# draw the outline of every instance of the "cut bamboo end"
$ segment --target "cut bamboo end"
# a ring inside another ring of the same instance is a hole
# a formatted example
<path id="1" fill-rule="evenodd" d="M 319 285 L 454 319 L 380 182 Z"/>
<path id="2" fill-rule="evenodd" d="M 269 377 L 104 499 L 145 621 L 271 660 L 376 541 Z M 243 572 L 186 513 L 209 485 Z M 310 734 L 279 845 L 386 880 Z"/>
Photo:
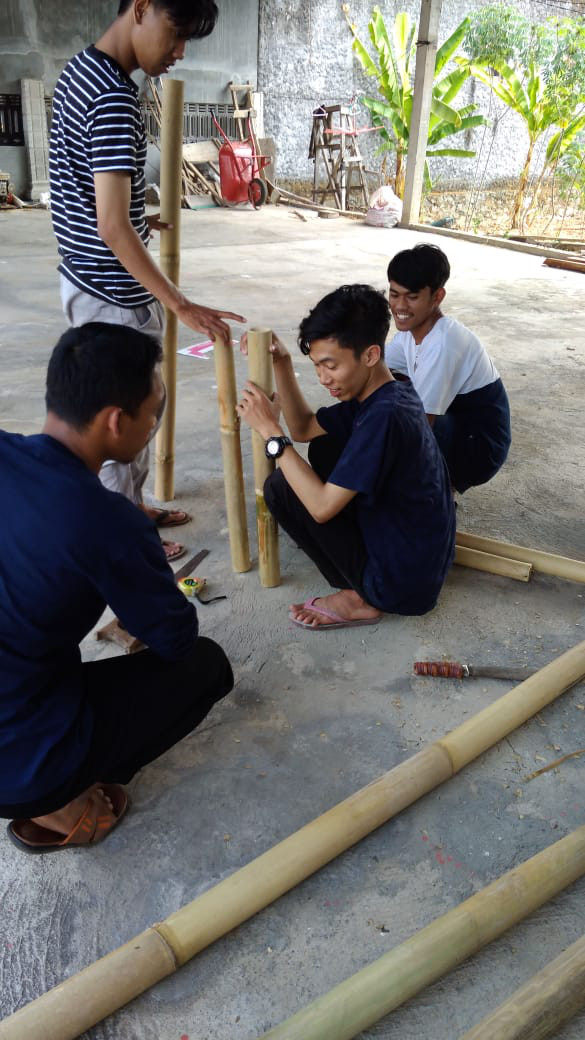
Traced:
<path id="1" fill-rule="evenodd" d="M 519 922 L 585 873 L 585 826 L 574 832 L 507 873 L 385 955 L 342 983 L 295 1015 L 263 1035 L 263 1040 L 350 1040 L 458 965 Z"/>
<path id="2" fill-rule="evenodd" d="M 256 491 L 256 511 L 257 527 L 259 574 L 262 586 L 268 588 L 280 585 L 280 572 L 278 534 L 278 526 L 266 505 L 262 490 L 266 479 L 274 471 L 274 462 L 268 459 L 265 454 L 263 438 L 253 430 L 252 435 L 253 462 Z M 269 397 L 272 393 L 273 381 L 273 364 L 269 349 L 272 341 L 272 330 L 255 328 L 248 331 L 248 371 L 249 379 L 258 385 Z"/>
<path id="3" fill-rule="evenodd" d="M 240 434 L 240 423 L 236 408 L 237 401 L 236 390 L 235 367 L 232 346 L 217 338 L 214 344 L 214 355 L 219 413 L 220 434 L 223 464 L 226 508 L 232 567 L 236 573 L 247 572 L 251 566 L 249 547 Z"/>
<path id="4" fill-rule="evenodd" d="M 459 565 L 525 582 L 529 581 L 532 570 L 531 564 L 517 560 L 496 555 L 470 547 L 466 547 L 456 544 L 454 562 Z"/>
<path id="5" fill-rule="evenodd" d="M 160 232 L 160 265 L 163 272 L 174 284 L 178 284 L 180 271 L 180 228 L 181 174 L 183 131 L 183 104 L 184 84 L 182 80 L 164 80 L 163 89 L 161 140 L 160 205 L 161 221 L 174 225 Z M 163 344 L 162 378 L 166 388 L 166 403 L 161 425 L 156 437 L 155 496 L 161 501 L 170 501 L 174 496 L 174 458 L 176 399 L 176 358 L 178 338 L 178 322 L 175 313 L 165 307 L 165 330 Z"/>
<path id="6" fill-rule="evenodd" d="M 585 937 L 582 937 L 515 992 L 498 1008 L 462 1036 L 460 1040 L 540 1040 L 556 1035 L 558 1029 L 585 1006 Z"/>
<path id="7" fill-rule="evenodd" d="M 568 580 L 585 583 L 585 561 L 577 560 L 517 545 L 458 531 L 456 537 L 457 546 L 470 548 L 521 561 L 531 564 L 535 571 Z"/>

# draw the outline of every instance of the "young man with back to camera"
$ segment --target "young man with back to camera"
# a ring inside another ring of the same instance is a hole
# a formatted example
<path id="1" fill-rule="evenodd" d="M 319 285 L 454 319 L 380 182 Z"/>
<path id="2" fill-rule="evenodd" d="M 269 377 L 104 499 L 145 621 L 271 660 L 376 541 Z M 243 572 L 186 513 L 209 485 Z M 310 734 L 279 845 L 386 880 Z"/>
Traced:
<path id="1" fill-rule="evenodd" d="M 139 69 L 157 78 L 184 57 L 187 40 L 205 38 L 214 28 L 219 13 L 214 0 L 120 0 L 118 15 L 100 39 L 70 60 L 55 86 L 50 147 L 50 178 L 52 218 L 60 254 L 61 298 L 66 317 L 73 327 L 96 321 L 128 325 L 162 340 L 165 305 L 192 329 L 229 340 L 230 330 L 224 319 L 242 320 L 242 316 L 193 303 L 167 278 L 152 259 L 146 247 L 152 230 L 164 228 L 157 216 L 146 217 L 144 169 L 147 149 L 146 134 L 133 72 Z M 148 445 L 129 466 L 107 459 L 100 475 L 104 484 L 142 506 L 142 490 L 148 473 Z M 160 527 L 178 526 L 192 519 L 182 510 L 148 509 L 149 516 Z M 184 551 L 177 542 L 165 543 L 166 558 L 175 559 Z"/>
<path id="2" fill-rule="evenodd" d="M 13 506 L 3 519 L 0 537 L 0 817 L 9 818 L 8 836 L 23 851 L 44 852 L 100 841 L 109 834 L 127 809 L 127 797 L 122 786 L 140 769 L 192 731 L 233 685 L 232 669 L 220 645 L 198 635 L 197 611 L 177 587 L 152 521 L 124 497 L 103 487 L 97 475 L 106 457 L 128 464 L 143 447 L 155 426 L 164 391 L 159 369 L 161 350 L 155 339 L 131 328 L 102 324 L 90 324 L 66 331 L 53 351 L 47 372 L 47 418 L 41 435 L 25 437 L 0 431 L 0 467 L 2 490 Z M 107 604 L 116 611 L 123 625 L 149 647 L 139 653 L 82 663 L 79 645 L 98 620 Z"/>
<path id="3" fill-rule="evenodd" d="M 421 399 L 436 438 L 446 460 L 453 488 L 460 493 L 491 480 L 506 460 L 511 442 L 510 414 L 508 397 L 496 367 L 477 337 L 457 320 L 443 315 L 441 306 L 446 294 L 444 287 L 450 275 L 450 266 L 446 256 L 438 246 L 423 243 L 395 255 L 388 265 L 389 301 L 397 332 L 386 346 L 385 357 L 390 370 L 409 378 Z"/>
<path id="4" fill-rule="evenodd" d="M 395 381 L 384 362 L 383 349 L 389 326 L 389 306 L 382 294 L 365 285 L 346 285 L 324 297 L 300 324 L 299 347 L 313 362 L 319 381 L 337 403 L 313 412 L 300 391 L 289 352 L 275 335 L 271 347 L 277 392 L 274 403 L 255 384 L 248 382 L 238 409 L 240 416 L 266 440 L 266 455 L 279 460 L 279 468 L 265 481 L 265 502 L 282 527 L 315 564 L 336 592 L 291 605 L 290 618 L 295 624 L 315 630 L 376 624 L 384 613 L 423 614 L 434 607 L 453 558 L 455 529 L 454 510 L 447 470 L 416 393 L 408 383 Z M 309 443 L 309 463 L 298 454 L 279 421 L 280 404 L 293 441 Z"/>

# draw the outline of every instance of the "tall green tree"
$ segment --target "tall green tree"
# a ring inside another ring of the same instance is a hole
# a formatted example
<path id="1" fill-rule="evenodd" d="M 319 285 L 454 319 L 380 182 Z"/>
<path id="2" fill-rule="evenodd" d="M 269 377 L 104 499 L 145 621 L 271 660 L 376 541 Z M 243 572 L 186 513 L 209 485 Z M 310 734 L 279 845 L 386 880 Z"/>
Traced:
<path id="1" fill-rule="evenodd" d="M 585 126 L 585 25 L 568 18 L 548 18 L 542 23 L 532 23 L 514 8 L 496 4 L 481 9 L 471 16 L 463 47 L 468 58 L 456 58 L 461 68 L 467 67 L 475 78 L 487 86 L 503 103 L 523 120 L 528 134 L 528 146 L 513 202 L 511 216 L 512 229 L 520 223 L 536 145 L 545 135 L 549 135 L 539 184 Z M 538 197 L 538 186 L 533 199 Z"/>
<path id="2" fill-rule="evenodd" d="M 406 12 L 397 14 L 390 32 L 378 6 L 374 7 L 368 24 L 371 52 L 359 37 L 357 27 L 350 19 L 348 3 L 343 8 L 353 39 L 353 49 L 366 75 L 377 80 L 379 97 L 363 97 L 362 102 L 370 110 L 373 126 L 378 127 L 381 141 L 380 152 L 395 152 L 394 190 L 401 198 L 404 190 L 405 160 L 408 145 L 413 102 L 413 83 L 416 51 L 415 26 Z M 472 114 L 478 106 L 471 104 L 456 109 L 452 103 L 470 75 L 470 67 L 465 65 L 447 72 L 446 67 L 462 43 L 468 28 L 468 18 L 464 20 L 437 51 L 426 157 L 440 156 L 474 157 L 475 151 L 453 147 L 439 147 L 446 139 L 486 122 L 483 116 Z M 430 185 L 428 162 L 425 166 L 425 181 Z"/>

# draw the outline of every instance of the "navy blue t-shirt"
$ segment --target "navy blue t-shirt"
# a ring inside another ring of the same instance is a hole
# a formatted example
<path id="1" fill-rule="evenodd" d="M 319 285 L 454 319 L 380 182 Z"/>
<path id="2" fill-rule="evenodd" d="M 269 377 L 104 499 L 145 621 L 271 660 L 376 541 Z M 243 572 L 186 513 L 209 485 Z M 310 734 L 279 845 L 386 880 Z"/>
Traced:
<path id="1" fill-rule="evenodd" d="M 345 445 L 342 453 L 328 479 L 330 483 L 357 492 L 356 500 L 358 520 L 368 555 L 363 581 L 364 593 L 368 602 L 384 611 L 412 615 L 425 613 L 434 606 L 453 559 L 455 534 L 455 512 L 447 469 L 418 396 L 410 383 L 393 381 L 383 385 L 362 402 L 350 401 L 319 409 L 316 417 L 323 429 Z"/>
<path id="2" fill-rule="evenodd" d="M 29 802 L 58 788 L 78 768 L 88 751 L 93 725 L 92 711 L 85 697 L 79 643 L 94 626 L 108 603 L 125 627 L 164 659 L 179 660 L 190 654 L 198 635 L 197 611 L 176 586 L 153 522 L 122 495 L 106 490 L 93 472 L 61 443 L 46 435 L 25 437 L 0 431 L 0 492 L 3 508 L 0 523 L 0 803 Z"/>

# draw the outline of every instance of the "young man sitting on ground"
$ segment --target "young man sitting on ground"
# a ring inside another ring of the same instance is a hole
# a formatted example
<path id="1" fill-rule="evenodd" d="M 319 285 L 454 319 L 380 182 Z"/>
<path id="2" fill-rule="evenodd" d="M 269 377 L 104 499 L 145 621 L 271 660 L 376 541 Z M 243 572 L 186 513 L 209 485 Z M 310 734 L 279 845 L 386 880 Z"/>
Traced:
<path id="1" fill-rule="evenodd" d="M 128 806 L 123 787 L 137 771 L 191 732 L 233 685 L 232 670 L 221 647 L 198 635 L 197 611 L 177 587 L 152 521 L 124 496 L 104 488 L 97 476 L 105 458 L 129 463 L 145 445 L 154 427 L 164 392 L 158 365 L 162 353 L 155 339 L 131 328 L 97 323 L 66 331 L 53 351 L 47 374 L 47 417 L 42 434 L 28 437 L 0 431 L 0 466 L 3 494 L 13 504 L 2 520 L 0 536 L 0 817 L 13 818 L 7 829 L 10 839 L 24 851 L 41 852 L 100 842 L 118 822 Z M 126 628 L 150 647 L 133 655 L 82 663 L 78 645 L 96 623 L 108 603 Z"/>
<path id="2" fill-rule="evenodd" d="M 453 488 L 463 494 L 469 487 L 486 483 L 498 472 L 507 457 L 511 441 L 510 414 L 507 394 L 493 362 L 475 335 L 459 322 L 442 314 L 441 304 L 446 294 L 444 287 L 450 275 L 450 266 L 446 255 L 436 245 L 420 244 L 411 249 L 400 252 L 389 262 L 388 270 L 390 306 L 397 331 L 385 350 L 386 361 L 391 371 L 409 378 L 422 401 L 434 434 L 446 460 Z"/>
<path id="3" fill-rule="evenodd" d="M 320 383 L 337 403 L 314 413 L 304 399 L 294 374 L 291 356 L 276 336 L 271 347 L 278 398 L 274 404 L 254 383 L 248 383 L 237 411 L 266 441 L 267 456 L 279 459 L 279 468 L 265 481 L 265 501 L 281 526 L 315 563 L 326 580 L 338 592 L 291 606 L 291 620 L 302 627 L 318 630 L 378 623 L 383 612 L 419 615 L 433 608 L 453 558 L 455 529 L 454 510 L 447 471 L 416 392 L 408 383 L 395 381 L 384 362 L 383 349 L 389 326 L 389 307 L 384 297 L 369 286 L 349 284 L 324 297 L 300 325 L 299 348 L 312 359 Z M 309 443 L 309 463 L 296 452 L 278 420 L 279 403 L 293 440 Z"/>

